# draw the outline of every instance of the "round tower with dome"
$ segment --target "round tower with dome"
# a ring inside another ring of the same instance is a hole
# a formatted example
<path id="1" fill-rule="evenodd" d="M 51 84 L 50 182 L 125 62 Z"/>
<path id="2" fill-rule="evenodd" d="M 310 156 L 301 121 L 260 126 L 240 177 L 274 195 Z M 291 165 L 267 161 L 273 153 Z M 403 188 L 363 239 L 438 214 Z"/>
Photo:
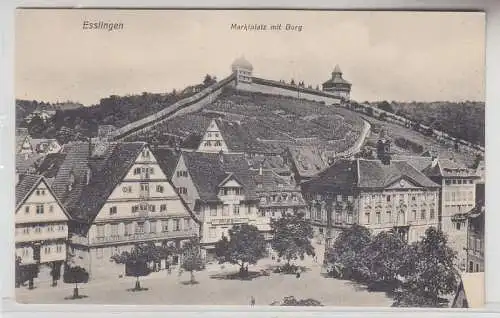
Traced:
<path id="1" fill-rule="evenodd" d="M 238 58 L 232 63 L 231 68 L 232 72 L 236 74 L 236 86 L 240 83 L 252 84 L 252 75 L 253 67 L 251 63 L 242 56 Z"/>

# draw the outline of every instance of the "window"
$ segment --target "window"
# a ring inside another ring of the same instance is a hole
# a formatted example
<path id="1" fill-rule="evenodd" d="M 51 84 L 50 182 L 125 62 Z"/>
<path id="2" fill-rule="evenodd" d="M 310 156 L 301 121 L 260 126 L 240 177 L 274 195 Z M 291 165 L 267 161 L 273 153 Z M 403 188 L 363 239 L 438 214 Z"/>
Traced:
<path id="1" fill-rule="evenodd" d="M 161 185 L 157 185 L 156 190 L 157 192 L 162 193 L 164 192 L 164 187 Z"/>
<path id="2" fill-rule="evenodd" d="M 389 195 L 386 196 L 386 201 L 389 202 L 391 202 L 391 196 Z"/>
<path id="3" fill-rule="evenodd" d="M 118 236 L 118 224 L 111 224 L 111 236 Z"/>
<path id="4" fill-rule="evenodd" d="M 183 229 L 186 231 L 190 229 L 190 219 L 186 219 L 188 218 L 184 219 L 184 225 Z"/>
<path id="5" fill-rule="evenodd" d="M 177 219 L 175 221 L 174 219 L 175 225 L 175 231 L 180 231 L 180 221 L 181 220 Z"/>
<path id="6" fill-rule="evenodd" d="M 135 229 L 135 233 L 144 233 L 144 223 L 142 222 L 138 222 L 136 225 Z"/>
<path id="7" fill-rule="evenodd" d="M 167 209 L 167 205 L 165 204 L 161 204 L 160 207 L 160 212 L 165 212 Z"/>
<path id="8" fill-rule="evenodd" d="M 457 184 L 457 180 L 453 179 L 452 182 L 452 184 Z"/>
<path id="9" fill-rule="evenodd" d="M 139 206 L 135 205 L 133 207 L 132 205 L 131 211 L 132 209 L 132 213 L 134 213 L 138 212 L 139 208 Z"/>
<path id="10" fill-rule="evenodd" d="M 145 191 L 148 192 L 149 190 L 149 184 L 141 184 L 141 191 Z"/>
<path id="11" fill-rule="evenodd" d="M 414 196 L 412 196 L 411 200 L 414 201 L 416 201 L 416 197 Z"/>
<path id="12" fill-rule="evenodd" d="M 352 202 L 353 200 L 353 196 L 348 196 L 348 202 Z"/>
<path id="13" fill-rule="evenodd" d="M 388 223 L 392 223 L 392 211 L 388 210 L 386 212 L 386 222 Z"/>
<path id="14" fill-rule="evenodd" d="M 366 212 L 365 215 L 365 224 L 370 224 L 370 212 Z"/>
<path id="15" fill-rule="evenodd" d="M 209 141 L 205 141 L 204 146 L 211 146 L 211 142 Z"/>
<path id="16" fill-rule="evenodd" d="M 217 216 L 217 211 L 216 207 L 211 206 L 210 208 L 209 206 L 210 212 L 210 216 Z"/>
<path id="17" fill-rule="evenodd" d="M 124 232 L 124 236 L 130 236 L 132 233 L 132 223 L 130 222 L 126 223 L 125 222 Z"/>
<path id="18" fill-rule="evenodd" d="M 162 223 L 162 231 L 164 232 L 168 232 L 169 230 L 169 220 L 163 220 Z"/>
<path id="19" fill-rule="evenodd" d="M 111 206 L 113 207 L 110 207 L 109 211 L 110 215 L 114 215 L 117 214 L 117 207 L 115 206 Z"/>
<path id="20" fill-rule="evenodd" d="M 474 268 L 474 264 L 471 260 L 469 263 L 469 272 L 473 272 Z"/>
<path id="21" fill-rule="evenodd" d="M 30 228 L 28 227 L 24 227 L 23 230 L 23 234 L 29 234 L 30 232 Z"/>
<path id="22" fill-rule="evenodd" d="M 223 210 L 222 215 L 224 216 L 228 216 L 229 214 L 229 207 L 228 205 L 224 205 L 223 208 Z"/>
<path id="23" fill-rule="evenodd" d="M 210 227 L 209 230 L 209 237 L 212 238 L 216 238 L 216 231 L 215 227 Z"/>
<path id="24" fill-rule="evenodd" d="M 137 167 L 135 168 L 134 169 L 134 175 L 137 175 L 141 173 L 141 168 Z"/>
<path id="25" fill-rule="evenodd" d="M 187 189 L 184 187 L 181 187 L 177 188 L 179 194 L 187 195 Z"/>
<path id="26" fill-rule="evenodd" d="M 238 215 L 240 214 L 239 207 L 240 209 L 239 205 L 234 205 L 233 208 L 233 213 L 234 215 Z"/>
<path id="27" fill-rule="evenodd" d="M 40 225 L 36 225 L 38 226 L 35 226 L 35 232 L 37 233 L 41 233 L 42 229 Z"/>
<path id="28" fill-rule="evenodd" d="M 43 214 L 44 212 L 44 206 L 42 205 L 37 205 L 36 208 L 36 214 Z"/>
<path id="29" fill-rule="evenodd" d="M 58 227 L 58 231 L 65 231 L 65 225 L 64 224 L 60 224 Z"/>
<path id="30" fill-rule="evenodd" d="M 435 217 L 435 212 L 434 208 L 431 208 L 430 211 L 430 218 L 432 221 Z"/>
<path id="31" fill-rule="evenodd" d="M 457 179 L 457 184 L 462 184 L 462 180 L 460 178 L 458 181 Z"/>
<path id="32" fill-rule="evenodd" d="M 150 157 L 150 153 L 149 150 L 146 149 L 145 148 L 142 152 L 143 157 L 148 158 Z"/>
<path id="33" fill-rule="evenodd" d="M 45 246 L 44 249 L 44 254 L 51 254 L 51 247 L 49 246 Z"/>
<path id="34" fill-rule="evenodd" d="M 50 232 L 54 232 L 54 226 L 52 225 L 48 225 L 47 227 L 47 231 Z"/>
<path id="35" fill-rule="evenodd" d="M 376 224 L 381 224 L 381 212 L 376 212 Z"/>
<path id="36" fill-rule="evenodd" d="M 150 224 L 150 233 L 156 233 L 157 231 L 157 222 L 155 221 L 151 221 Z"/>
<path id="37" fill-rule="evenodd" d="M 476 264 L 475 267 L 475 272 L 479 272 L 479 264 Z"/>
<path id="38" fill-rule="evenodd" d="M 104 237 L 104 229 L 105 231 L 104 225 L 97 225 L 96 228 L 96 237 L 100 238 Z"/>
<path id="39" fill-rule="evenodd" d="M 247 210 L 246 210 L 248 215 L 252 213 L 251 207 L 249 206 L 247 206 Z"/>
<path id="40" fill-rule="evenodd" d="M 420 218 L 421 220 L 425 220 L 426 218 L 426 211 L 427 210 L 423 209 L 422 208 Z"/>
<path id="41" fill-rule="evenodd" d="M 416 210 L 412 210 L 412 216 L 413 220 L 417 220 L 417 211 Z"/>
<path id="42" fill-rule="evenodd" d="M 149 205 L 148 210 L 151 212 L 155 212 L 156 210 L 156 206 L 154 205 Z"/>
<path id="43" fill-rule="evenodd" d="M 63 249 L 62 247 L 64 246 L 61 245 L 57 245 L 56 247 L 56 251 L 57 253 L 61 253 Z"/>
<path id="44" fill-rule="evenodd" d="M 352 211 L 347 211 L 346 216 L 346 222 L 347 224 L 351 224 L 353 223 L 352 219 L 352 215 L 353 215 Z"/>
<path id="45" fill-rule="evenodd" d="M 461 228 L 461 224 L 462 223 L 458 222 L 456 224 L 456 230 L 460 230 Z"/>
<path id="46" fill-rule="evenodd" d="M 337 203 L 338 202 L 342 201 L 342 195 L 337 195 L 336 198 Z"/>
<path id="47" fill-rule="evenodd" d="M 25 206 L 25 213 L 28 214 L 29 214 L 30 210 L 30 207 L 29 206 Z"/>
<path id="48" fill-rule="evenodd" d="M 151 175 L 154 174 L 154 169 L 155 168 L 151 167 L 149 168 L 149 172 Z"/>
<path id="49" fill-rule="evenodd" d="M 52 213 L 54 212 L 54 209 L 53 205 L 49 205 L 49 212 Z"/>

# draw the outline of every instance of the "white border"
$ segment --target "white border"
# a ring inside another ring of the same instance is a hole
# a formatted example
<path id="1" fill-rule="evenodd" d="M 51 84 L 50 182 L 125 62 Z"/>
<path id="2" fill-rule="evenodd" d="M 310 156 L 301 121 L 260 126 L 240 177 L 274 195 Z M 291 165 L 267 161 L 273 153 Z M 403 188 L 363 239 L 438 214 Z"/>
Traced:
<path id="1" fill-rule="evenodd" d="M 65 0 L 34 0 L 26 1 L 0 0 L 0 179 L 0 197 L 2 220 L 0 227 L 3 238 L 0 243 L 0 267 L 2 271 L 1 289 L 3 314 L 16 317 L 67 317 L 69 313 L 74 318 L 95 315 L 102 317 L 119 313 L 124 316 L 137 318 L 146 316 L 198 317 L 201 313 L 206 317 L 328 317 L 420 317 L 426 315 L 437 317 L 498 317 L 500 310 L 500 252 L 496 245 L 500 240 L 500 213 L 497 213 L 495 207 L 500 206 L 500 197 L 495 190 L 500 188 L 500 169 L 496 166 L 500 160 L 499 143 L 496 133 L 500 133 L 500 108 L 500 5 L 499 0 L 378 0 L 340 0 L 334 1 L 322 0 L 272 0 L 248 1 L 213 0 L 209 3 L 202 0 L 195 1 L 191 0 L 164 1 L 160 0 L 81 0 L 77 1 Z M 12 275 L 14 271 L 13 248 L 14 200 L 14 153 L 15 127 L 13 83 L 14 69 L 14 8 L 21 7 L 72 7 L 81 8 L 88 7 L 157 8 L 168 7 L 247 8 L 251 7 L 268 8 L 352 9 L 381 10 L 473 10 L 486 11 L 487 28 L 486 85 L 486 160 L 487 182 L 486 193 L 487 205 L 486 226 L 486 296 L 487 308 L 483 310 L 458 311 L 449 309 L 437 310 L 414 309 L 402 310 L 357 307 L 353 308 L 307 308 L 308 312 L 299 312 L 301 308 L 250 308 L 246 307 L 160 306 L 39 305 L 19 305 L 13 302 L 14 289 Z"/>

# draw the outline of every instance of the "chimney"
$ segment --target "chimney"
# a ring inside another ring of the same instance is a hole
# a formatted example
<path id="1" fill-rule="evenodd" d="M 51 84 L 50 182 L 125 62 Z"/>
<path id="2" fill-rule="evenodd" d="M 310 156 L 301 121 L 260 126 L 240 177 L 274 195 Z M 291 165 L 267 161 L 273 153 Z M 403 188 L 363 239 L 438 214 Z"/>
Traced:
<path id="1" fill-rule="evenodd" d="M 262 162 L 261 164 L 260 162 L 259 171 L 259 175 L 262 176 L 263 174 Z"/>
<path id="2" fill-rule="evenodd" d="M 432 159 L 431 167 L 433 168 L 437 166 L 438 162 L 438 158 L 435 156 L 433 156 Z"/>

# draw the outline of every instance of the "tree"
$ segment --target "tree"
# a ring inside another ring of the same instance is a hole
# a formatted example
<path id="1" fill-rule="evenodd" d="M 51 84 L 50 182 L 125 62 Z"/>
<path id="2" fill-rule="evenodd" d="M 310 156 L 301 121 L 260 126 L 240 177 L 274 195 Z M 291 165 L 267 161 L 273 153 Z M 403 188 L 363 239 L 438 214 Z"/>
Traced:
<path id="1" fill-rule="evenodd" d="M 212 75 L 206 74 L 204 80 L 203 79 L 203 83 L 205 86 L 209 86 L 215 83 L 216 81 L 215 77 L 210 76 Z"/>
<path id="2" fill-rule="evenodd" d="M 347 279 L 354 279 L 360 281 L 366 281 L 369 277 L 369 267 L 368 260 L 366 256 L 366 246 L 370 244 L 372 238 L 368 229 L 360 225 L 354 224 L 349 228 L 342 231 L 334 242 L 333 246 L 327 251 L 326 258 L 327 262 L 334 268 L 334 274 Z"/>
<path id="3" fill-rule="evenodd" d="M 264 257 L 266 249 L 265 239 L 256 226 L 245 224 L 232 226 L 234 227 L 229 230 L 229 239 L 223 237 L 216 245 L 216 254 L 218 254 L 220 262 L 228 262 L 232 264 L 236 264 L 240 266 L 240 276 L 246 275 L 245 264 L 247 268 L 249 264 L 256 264 L 258 260 Z"/>
<path id="4" fill-rule="evenodd" d="M 378 108 L 385 111 L 392 113 L 394 112 L 394 110 L 392 106 L 387 101 L 383 101 L 378 104 Z"/>
<path id="5" fill-rule="evenodd" d="M 323 306 L 320 301 L 311 298 L 298 300 L 293 296 L 287 296 L 286 298 L 285 296 L 280 306 Z"/>
<path id="6" fill-rule="evenodd" d="M 441 230 L 431 227 L 426 230 L 425 236 L 422 240 L 411 245 L 408 253 L 402 268 L 402 273 L 404 280 L 401 290 L 396 295 L 394 305 L 402 307 L 441 307 L 446 301 L 441 297 L 452 293 L 456 290 L 458 282 L 458 273 L 454 266 L 454 261 L 456 257 L 456 253 L 447 243 L 447 239 L 445 235 Z"/>
<path id="7" fill-rule="evenodd" d="M 372 108 L 369 106 L 367 106 L 366 109 L 367 116 L 368 115 L 373 117 L 374 113 Z"/>
<path id="8" fill-rule="evenodd" d="M 87 271 L 83 268 L 79 266 L 71 266 L 67 265 L 64 272 L 63 279 L 64 283 L 73 284 L 75 284 L 75 288 L 73 290 L 73 294 L 72 299 L 77 299 L 83 297 L 79 295 L 78 288 L 78 284 L 81 283 L 87 283 L 89 279 L 89 275 Z"/>
<path id="9" fill-rule="evenodd" d="M 154 243 L 149 244 L 138 244 L 129 252 L 125 251 L 118 255 L 114 255 L 110 258 L 119 264 L 125 264 L 125 275 L 131 277 L 136 277 L 135 287 L 131 291 L 139 291 L 148 290 L 141 288 L 139 277 L 148 276 L 152 271 L 149 265 L 151 262 L 156 263 L 165 257 L 165 249 L 161 247 L 157 247 Z"/>
<path id="10" fill-rule="evenodd" d="M 295 82 L 293 78 L 292 78 L 290 82 L 291 85 L 295 85 Z"/>
<path id="11" fill-rule="evenodd" d="M 366 248 L 366 253 L 369 265 L 370 265 L 370 280 L 374 283 L 379 283 L 390 284 L 392 291 L 398 284 L 398 277 L 402 274 L 401 270 L 404 263 L 408 256 L 409 248 L 405 241 L 398 234 L 393 231 L 382 231 L 374 237 Z"/>
<path id="12" fill-rule="evenodd" d="M 194 275 L 194 271 L 199 271 L 203 269 L 203 259 L 201 254 L 201 250 L 200 243 L 198 238 L 193 238 L 185 243 L 181 250 L 181 256 L 182 254 L 181 263 L 181 267 L 186 271 L 190 272 L 190 283 L 194 284 L 196 283 Z"/>
<path id="13" fill-rule="evenodd" d="M 290 265 L 290 260 L 295 260 L 299 258 L 303 260 L 305 255 L 313 256 L 315 255 L 314 248 L 311 243 L 311 239 L 313 238 L 313 230 L 311 224 L 305 219 L 303 214 L 297 213 L 296 215 L 288 214 L 277 220 L 273 220 L 271 223 L 271 227 L 273 234 L 273 238 L 271 244 L 272 248 L 278 252 L 278 256 L 287 260 L 287 264 Z"/>
<path id="14" fill-rule="evenodd" d="M 380 120 L 385 121 L 387 118 L 387 114 L 385 112 L 381 112 L 383 113 L 380 113 L 379 118 Z"/>

